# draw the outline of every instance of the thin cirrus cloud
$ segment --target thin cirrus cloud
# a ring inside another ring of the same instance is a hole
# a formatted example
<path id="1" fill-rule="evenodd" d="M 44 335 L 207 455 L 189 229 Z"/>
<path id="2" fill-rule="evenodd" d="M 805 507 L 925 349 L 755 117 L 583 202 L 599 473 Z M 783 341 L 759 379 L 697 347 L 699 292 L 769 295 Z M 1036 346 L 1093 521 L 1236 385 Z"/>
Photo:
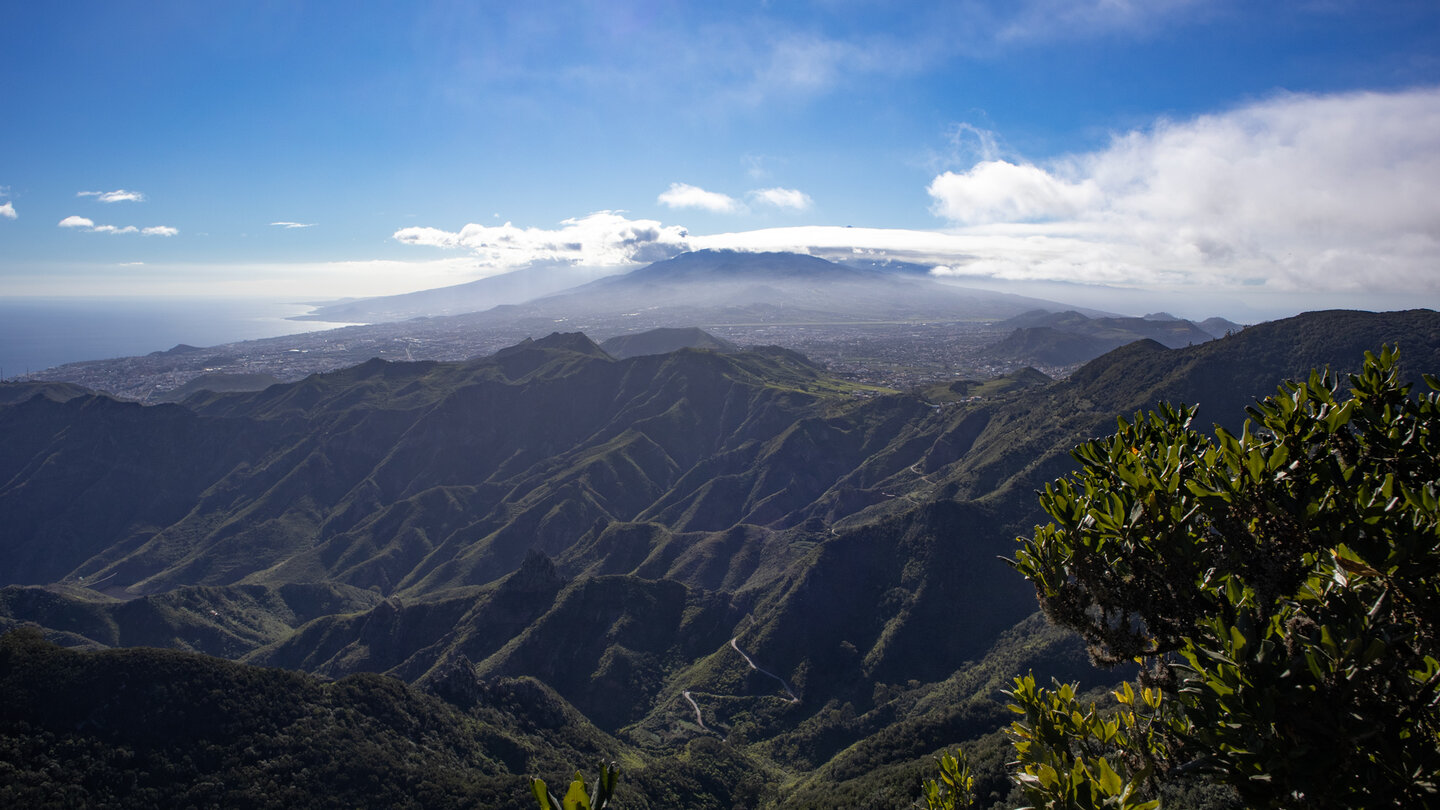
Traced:
<path id="1" fill-rule="evenodd" d="M 112 191 L 83 191 L 77 192 L 77 197 L 95 197 L 101 202 L 107 203 L 124 202 L 141 202 L 145 201 L 145 195 L 139 192 L 121 189 Z"/>
<path id="2" fill-rule="evenodd" d="M 998 43 L 1021 43 L 1041 40 L 1072 39 L 1116 33 L 1142 35 L 1163 27 L 1181 24 L 1207 12 L 1207 5 L 1200 0 L 1149 0 L 1142 2 L 1127 0 L 1031 0 L 1008 7 L 1008 15 L 995 19 L 990 34 Z"/>
<path id="3" fill-rule="evenodd" d="M 508 222 L 499 226 L 487 226 L 471 223 L 454 232 L 430 227 L 408 227 L 396 231 L 392 237 L 403 244 L 469 251 L 481 268 L 496 272 L 518 268 L 538 262 L 553 262 L 600 267 L 659 261 L 689 250 L 688 232 L 682 227 L 664 225 L 654 220 L 631 220 L 614 211 L 600 211 L 583 217 L 564 220 L 556 229 L 519 228 Z"/>
<path id="4" fill-rule="evenodd" d="M 59 227 L 94 233 L 127 234 L 139 234 L 147 236 L 155 236 L 170 237 L 178 234 L 178 229 L 170 226 L 152 226 L 141 228 L 134 226 L 118 226 L 106 224 L 96 225 L 92 219 L 75 215 L 70 215 L 58 222 Z"/>
<path id="5" fill-rule="evenodd" d="M 1440 290 L 1432 259 L 1440 246 L 1440 158 L 1440 87 L 1393 93 L 1362 92 L 1330 95 L 1285 95 L 1225 112 L 1179 121 L 1162 120 L 1150 128 L 1116 135 L 1105 149 L 1060 159 L 1043 166 L 997 160 L 981 161 L 967 172 L 942 172 L 928 186 L 933 211 L 984 248 L 942 269 L 951 275 L 1129 284 L 1220 283 L 1242 288 L 1281 290 Z"/>
<path id="6" fill-rule="evenodd" d="M 314 227 L 316 223 L 304 223 L 284 221 L 277 221 L 269 223 L 272 226 L 280 227 L 286 229 L 302 229 Z"/>

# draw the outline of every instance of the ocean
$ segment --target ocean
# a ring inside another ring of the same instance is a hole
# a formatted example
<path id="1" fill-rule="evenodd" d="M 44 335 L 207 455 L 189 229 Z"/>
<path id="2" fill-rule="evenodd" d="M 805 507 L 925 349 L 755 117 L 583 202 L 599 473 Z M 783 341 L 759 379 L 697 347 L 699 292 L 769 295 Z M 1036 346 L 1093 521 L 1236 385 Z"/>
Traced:
<path id="1" fill-rule="evenodd" d="M 205 346 L 334 328 L 347 324 L 285 320 L 310 311 L 311 305 L 271 300 L 234 299 L 34 298 L 0 299 L 0 378 L 12 379 L 34 371 L 76 361 L 142 355 L 183 344 Z"/>

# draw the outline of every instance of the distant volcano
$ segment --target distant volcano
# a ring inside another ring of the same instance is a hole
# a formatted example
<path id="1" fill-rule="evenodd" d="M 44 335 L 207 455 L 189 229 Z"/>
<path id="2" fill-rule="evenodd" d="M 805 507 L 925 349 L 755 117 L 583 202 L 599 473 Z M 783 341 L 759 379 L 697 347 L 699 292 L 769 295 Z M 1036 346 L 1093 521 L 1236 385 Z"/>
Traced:
<path id="1" fill-rule="evenodd" d="M 534 319 L 537 330 L 557 325 L 581 326 L 599 334 L 663 327 L 773 323 L 884 322 L 922 320 L 1002 320 L 1034 309 L 1063 310 L 1069 306 L 1044 300 L 961 287 L 917 272 L 912 265 L 856 267 L 803 254 L 704 250 L 680 255 L 621 274 L 605 275 L 594 269 L 559 267 L 533 268 L 451 287 L 320 307 L 305 317 L 313 319 L 376 322 L 465 314 L 490 327 Z M 633 323 L 614 321 L 625 318 L 636 319 Z"/>
<path id="2" fill-rule="evenodd" d="M 1061 310 L 1066 306 L 1038 299 L 960 287 L 927 276 L 851 267 L 811 256 L 786 253 L 751 253 L 728 251 L 701 251 L 658 262 L 627 274 L 609 277 L 514 307 L 506 307 L 474 316 L 497 323 L 505 319 L 528 318 L 565 323 L 598 332 L 695 325 L 804 324 L 916 321 L 997 321 L 1039 308 Z M 634 324 L 616 323 L 614 319 L 632 319 Z"/>

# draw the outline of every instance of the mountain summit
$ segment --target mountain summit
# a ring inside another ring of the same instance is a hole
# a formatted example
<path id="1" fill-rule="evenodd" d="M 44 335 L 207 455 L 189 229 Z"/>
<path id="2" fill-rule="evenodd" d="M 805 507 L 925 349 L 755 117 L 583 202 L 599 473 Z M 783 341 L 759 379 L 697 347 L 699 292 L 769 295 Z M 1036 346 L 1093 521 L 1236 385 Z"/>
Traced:
<path id="1" fill-rule="evenodd" d="M 767 280 L 796 279 L 843 282 L 877 279 L 887 275 L 876 271 L 857 269 L 808 255 L 782 252 L 755 253 L 729 250 L 702 250 L 688 253 L 638 269 L 624 277 L 627 282 L 725 281 L 740 278 L 750 278 Z"/>

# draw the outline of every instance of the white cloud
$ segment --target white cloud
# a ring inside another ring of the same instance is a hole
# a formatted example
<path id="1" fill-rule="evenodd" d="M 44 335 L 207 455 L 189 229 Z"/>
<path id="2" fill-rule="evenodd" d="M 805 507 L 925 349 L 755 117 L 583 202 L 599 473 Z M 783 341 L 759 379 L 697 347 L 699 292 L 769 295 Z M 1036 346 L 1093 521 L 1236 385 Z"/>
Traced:
<path id="1" fill-rule="evenodd" d="M 956 222 L 967 224 L 994 222 L 1045 220 L 1074 216 L 1095 202 L 1098 192 L 1091 180 L 1071 183 L 1034 166 L 1014 164 L 999 160 L 982 161 L 966 173 L 946 172 L 936 177 L 927 190 L 936 201 L 932 209 L 938 215 Z"/>
<path id="2" fill-rule="evenodd" d="M 952 274 L 1134 284 L 1215 283 L 1286 290 L 1421 290 L 1440 293 L 1440 194 L 1440 88 L 1404 92 L 1282 97 L 1226 112 L 1183 121 L 1161 121 L 1151 129 L 1116 135 L 1106 149 L 1057 161 L 1045 167 L 986 160 L 965 173 L 941 173 L 929 186 L 936 213 L 963 227 L 958 232 L 986 246 L 987 254 L 949 265 Z"/>
<path id="3" fill-rule="evenodd" d="M 178 234 L 178 229 L 168 226 L 152 226 L 141 229 L 131 225 L 121 226 L 106 224 L 97 225 L 90 219 L 76 215 L 72 215 L 65 218 L 58 223 L 59 227 L 79 229 L 94 233 L 129 234 L 136 234 L 164 236 L 173 236 Z"/>
<path id="4" fill-rule="evenodd" d="M 776 188 L 759 189 L 750 191 L 747 196 L 754 202 L 792 211 L 804 211 L 812 208 L 813 200 L 806 194 L 799 190 L 774 187 Z"/>
<path id="5" fill-rule="evenodd" d="M 958 235 L 945 232 L 900 229 L 833 226 L 799 226 L 795 227 L 772 228 L 689 237 L 693 249 L 809 252 L 816 249 L 850 249 L 895 252 L 916 252 L 951 257 L 964 254 L 971 245 L 970 241 Z"/>
<path id="6" fill-rule="evenodd" d="M 12 202 L 7 202 L 0 205 L 0 217 L 1 217 L 13 220 L 18 218 L 18 214 L 15 210 Z"/>
<path id="7" fill-rule="evenodd" d="M 469 223 L 456 233 L 430 227 L 409 227 L 395 231 L 393 238 L 405 244 L 470 250 L 483 268 L 501 269 L 515 268 L 542 261 L 555 261 L 588 266 L 612 266 L 655 261 L 689 250 L 688 233 L 684 228 L 664 225 L 654 220 L 629 220 L 618 212 L 600 211 L 584 217 L 564 220 L 558 229 L 518 228 L 508 222 L 497 227 Z"/>
<path id="8" fill-rule="evenodd" d="M 1279 97 L 1192 120 L 1163 120 L 1147 128 L 1115 135 L 1105 148 L 1036 165 L 1008 153 L 1002 160 L 981 132 L 974 133 L 987 155 L 965 172 L 940 172 L 929 186 L 935 212 L 953 225 L 946 231 L 808 226 L 696 236 L 681 228 L 605 212 L 563 222 L 557 229 L 468 226 L 457 232 L 408 227 L 393 234 L 399 242 L 472 251 L 481 268 L 511 268 L 542 260 L 612 266 L 651 261 L 691 249 L 788 250 L 836 255 L 856 252 L 931 265 L 937 274 L 977 283 L 1067 284 L 1048 294 L 1062 301 L 1082 289 L 1153 291 L 1195 302 L 1223 295 L 1243 308 L 1292 311 L 1299 300 L 1310 306 L 1440 306 L 1440 127 L 1440 87 L 1401 92 Z M 768 189 L 757 189 L 746 197 L 758 206 Z"/>
<path id="9" fill-rule="evenodd" d="M 738 213 L 744 211 L 744 206 L 738 201 L 722 193 L 708 191 L 699 187 L 683 183 L 672 183 L 669 188 L 658 196 L 657 201 L 671 208 L 694 208 L 716 213 Z"/>
<path id="10" fill-rule="evenodd" d="M 141 202 L 146 199 L 143 193 L 120 189 L 113 191 L 83 191 L 77 192 L 77 196 L 82 197 L 92 196 L 105 203 L 124 202 Z"/>
<path id="11" fill-rule="evenodd" d="M 284 221 L 270 222 L 269 225 L 280 227 L 287 229 L 301 229 L 315 227 L 315 223 L 304 223 Z"/>

